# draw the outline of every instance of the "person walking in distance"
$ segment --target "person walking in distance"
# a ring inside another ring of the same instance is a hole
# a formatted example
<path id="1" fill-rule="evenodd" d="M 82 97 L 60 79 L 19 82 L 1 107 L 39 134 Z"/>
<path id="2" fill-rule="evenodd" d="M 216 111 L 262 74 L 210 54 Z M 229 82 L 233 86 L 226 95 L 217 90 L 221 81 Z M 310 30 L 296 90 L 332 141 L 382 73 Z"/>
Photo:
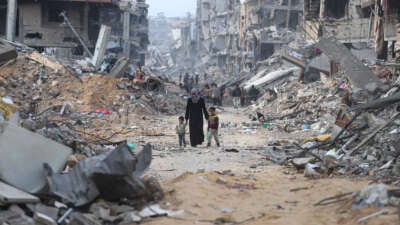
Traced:
<path id="1" fill-rule="evenodd" d="M 232 92 L 233 101 L 233 105 L 235 109 L 238 109 L 241 104 L 241 99 L 242 93 L 240 88 L 237 84 Z"/>

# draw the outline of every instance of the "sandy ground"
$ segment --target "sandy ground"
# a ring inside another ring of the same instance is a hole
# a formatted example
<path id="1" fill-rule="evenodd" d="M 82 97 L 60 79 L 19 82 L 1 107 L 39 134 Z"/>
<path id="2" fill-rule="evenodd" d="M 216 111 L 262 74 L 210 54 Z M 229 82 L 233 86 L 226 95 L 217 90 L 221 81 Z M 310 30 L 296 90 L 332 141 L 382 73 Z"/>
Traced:
<path id="1" fill-rule="evenodd" d="M 290 133 L 269 131 L 256 124 L 252 124 L 245 113 L 228 108 L 218 112 L 223 126 L 220 131 L 222 146 L 218 148 L 214 146 L 208 148 L 204 147 L 179 149 L 174 129 L 177 122 L 177 116 L 151 116 L 136 122 L 146 124 L 152 130 L 151 135 L 137 135 L 129 139 L 138 145 L 150 142 L 154 145 L 153 162 L 147 175 L 156 177 L 161 181 L 166 193 L 166 197 L 162 204 L 164 208 L 174 210 L 183 210 L 183 212 L 173 217 L 152 218 L 146 224 L 162 225 L 201 224 L 233 224 L 262 225 L 260 224 L 305 225 L 357 224 L 359 218 L 380 210 L 381 209 L 372 207 L 359 210 L 352 209 L 352 201 L 351 197 L 344 201 L 324 206 L 315 206 L 314 204 L 326 198 L 345 193 L 358 191 L 370 182 L 367 178 L 331 178 L 315 180 L 308 179 L 292 167 L 286 167 L 274 165 L 262 157 L 262 153 L 265 149 L 268 142 L 278 139 L 290 141 L 301 139 L 311 134 L 306 132 Z M 367 222 L 372 225 L 399 224 L 396 208 L 387 207 L 389 214 L 376 217 Z M 237 153 L 224 151 L 227 149 L 237 149 Z M 256 129 L 243 128 L 243 124 L 248 127 L 254 126 Z"/>

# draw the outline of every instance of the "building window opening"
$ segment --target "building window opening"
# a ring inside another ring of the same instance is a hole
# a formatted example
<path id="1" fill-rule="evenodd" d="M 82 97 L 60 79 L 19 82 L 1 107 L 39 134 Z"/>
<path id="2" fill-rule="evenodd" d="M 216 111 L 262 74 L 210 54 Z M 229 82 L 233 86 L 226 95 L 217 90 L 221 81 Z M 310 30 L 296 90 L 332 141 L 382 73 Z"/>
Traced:
<path id="1" fill-rule="evenodd" d="M 327 3 L 326 8 L 327 6 L 327 16 L 330 17 L 338 19 L 345 17 L 348 6 L 349 0 L 328 0 Z"/>
<path id="2" fill-rule="evenodd" d="M 63 22 L 63 18 L 59 15 L 64 11 L 64 6 L 57 3 L 50 3 L 49 1 L 47 9 L 48 17 L 48 22 Z"/>
<path id="3" fill-rule="evenodd" d="M 38 32 L 34 32 L 36 33 L 27 33 L 25 36 L 25 38 L 30 39 L 42 39 L 42 34 Z"/>

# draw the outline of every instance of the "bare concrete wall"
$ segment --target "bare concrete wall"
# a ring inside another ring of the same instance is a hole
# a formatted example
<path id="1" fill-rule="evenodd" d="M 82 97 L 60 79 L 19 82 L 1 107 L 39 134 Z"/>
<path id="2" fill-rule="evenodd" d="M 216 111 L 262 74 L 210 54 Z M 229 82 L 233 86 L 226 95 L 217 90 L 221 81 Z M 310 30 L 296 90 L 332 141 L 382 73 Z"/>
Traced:
<path id="1" fill-rule="evenodd" d="M 31 46 L 66 47 L 72 47 L 77 46 L 71 41 L 76 38 L 67 26 L 62 26 L 62 21 L 58 21 L 54 22 L 49 20 L 48 11 L 53 9 L 44 4 L 40 3 L 21 3 L 19 7 L 21 31 L 20 38 L 22 42 Z M 66 11 L 69 18 L 74 27 L 80 32 L 82 36 L 87 35 L 87 32 L 82 31 L 83 27 L 81 23 L 82 20 L 81 15 L 83 8 L 80 3 L 72 3 L 64 4 L 60 3 L 62 9 Z"/>
<path id="2" fill-rule="evenodd" d="M 327 4 L 327 13 L 325 14 L 325 18 L 321 18 L 323 22 L 324 28 L 323 32 L 319 31 L 320 26 L 315 20 L 317 19 L 317 15 L 307 18 L 304 24 L 304 29 L 309 36 L 307 38 L 316 40 L 320 34 L 331 36 L 332 35 L 342 42 L 352 42 L 365 41 L 373 38 L 374 24 L 370 19 L 371 12 L 366 8 L 361 8 L 363 1 L 359 0 L 340 0 L 341 3 L 346 3 L 346 6 L 340 4 L 335 0 L 326 0 Z M 385 32 L 385 40 L 395 40 L 396 34 L 396 29 L 395 25 L 399 22 L 399 10 L 395 0 L 393 2 L 389 1 L 390 6 L 387 19 L 386 19 L 384 28 Z M 306 10 L 305 15 L 313 14 L 310 7 L 305 7 Z M 306 0 L 311 4 L 316 1 Z M 341 12 L 334 12 L 340 8 Z M 339 18 L 331 18 L 336 16 L 342 16 Z M 337 7 L 331 7 L 335 5 Z"/>

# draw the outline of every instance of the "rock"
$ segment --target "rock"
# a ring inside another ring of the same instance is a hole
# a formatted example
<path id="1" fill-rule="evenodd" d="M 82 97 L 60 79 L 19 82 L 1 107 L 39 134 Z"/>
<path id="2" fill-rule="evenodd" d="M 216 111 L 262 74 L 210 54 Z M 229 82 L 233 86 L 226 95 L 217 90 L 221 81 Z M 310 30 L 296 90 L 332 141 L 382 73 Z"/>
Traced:
<path id="1" fill-rule="evenodd" d="M 198 168 L 197 173 L 205 173 L 205 169 L 199 169 Z"/>
<path id="2" fill-rule="evenodd" d="M 216 183 L 221 184 L 227 184 L 227 180 L 222 177 L 218 177 L 216 181 Z"/>
<path id="3" fill-rule="evenodd" d="M 71 215 L 71 219 L 69 224 L 78 225 L 102 225 L 101 221 L 97 220 L 94 216 L 90 214 L 76 213 L 72 213 Z"/>
<path id="4" fill-rule="evenodd" d="M 57 223 L 56 221 L 58 218 L 59 209 L 54 207 L 50 207 L 42 204 L 38 204 L 35 206 L 34 219 L 35 221 L 41 224 L 48 225 L 56 225 Z"/>
<path id="5" fill-rule="evenodd" d="M 126 205 L 122 205 L 112 204 L 110 207 L 110 213 L 113 217 L 114 216 L 122 214 L 127 213 L 134 211 L 134 208 L 130 206 Z"/>
<path id="6" fill-rule="evenodd" d="M 303 158 L 296 158 L 292 160 L 292 164 L 298 169 L 304 169 L 308 163 L 312 162 L 315 159 L 312 157 L 307 157 Z"/>
<path id="7" fill-rule="evenodd" d="M 130 225 L 134 223 L 140 223 L 142 219 L 136 212 L 128 212 L 124 214 L 120 217 L 123 218 L 123 221 L 118 224 L 122 225 Z"/>
<path id="8" fill-rule="evenodd" d="M 36 211 L 34 215 L 34 219 L 38 224 L 45 225 L 57 225 L 57 223 L 54 219 L 47 215 L 42 213 L 37 212 Z"/>

